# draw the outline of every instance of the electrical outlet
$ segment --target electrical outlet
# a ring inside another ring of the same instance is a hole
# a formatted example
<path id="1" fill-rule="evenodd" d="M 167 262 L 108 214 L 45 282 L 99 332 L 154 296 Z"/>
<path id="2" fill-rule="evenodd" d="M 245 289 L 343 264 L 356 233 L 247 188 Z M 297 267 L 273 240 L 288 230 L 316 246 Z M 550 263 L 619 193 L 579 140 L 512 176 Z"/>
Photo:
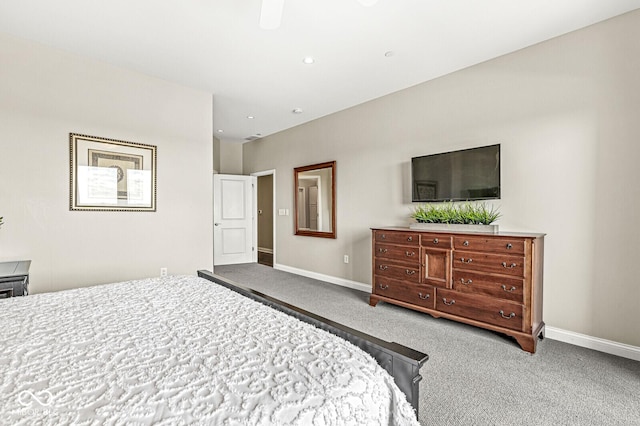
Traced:
<path id="1" fill-rule="evenodd" d="M 160 269 L 160 276 L 163 277 L 167 276 L 168 272 L 168 269 L 165 267 L 161 268 Z"/>
<path id="2" fill-rule="evenodd" d="M 345 264 L 348 264 L 349 262 L 349 256 L 345 254 L 343 259 Z"/>

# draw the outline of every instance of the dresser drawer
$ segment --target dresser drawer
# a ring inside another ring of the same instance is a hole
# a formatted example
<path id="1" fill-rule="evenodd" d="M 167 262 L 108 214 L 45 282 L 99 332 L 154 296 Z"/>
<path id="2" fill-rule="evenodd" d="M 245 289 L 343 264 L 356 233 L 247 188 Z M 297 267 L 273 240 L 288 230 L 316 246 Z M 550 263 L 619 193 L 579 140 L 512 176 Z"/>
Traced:
<path id="1" fill-rule="evenodd" d="M 467 294 L 438 288 L 436 291 L 436 309 L 440 311 L 515 330 L 522 330 L 524 322 L 523 317 L 524 310 L 522 305 L 514 302 L 486 297 Z"/>
<path id="2" fill-rule="evenodd" d="M 440 234 L 433 234 L 425 233 L 421 235 L 421 241 L 422 247 L 428 248 L 447 249 L 452 249 L 452 240 L 451 236 Z"/>
<path id="3" fill-rule="evenodd" d="M 409 246 L 403 246 L 375 243 L 375 254 L 376 258 L 382 258 L 398 260 L 418 264 L 420 263 L 419 254 L 419 247 Z"/>
<path id="4" fill-rule="evenodd" d="M 495 273 L 520 277 L 524 277 L 524 266 L 525 258 L 521 256 L 498 255 L 475 252 L 458 251 L 454 251 L 453 256 L 453 268 L 488 273 Z"/>
<path id="5" fill-rule="evenodd" d="M 517 278 L 492 276 L 484 274 L 478 274 L 461 270 L 454 270 L 452 275 L 453 279 L 453 289 L 460 292 L 488 296 L 510 300 L 520 303 L 524 303 L 523 290 L 524 280 Z"/>
<path id="6" fill-rule="evenodd" d="M 384 243 L 399 244 L 414 246 L 420 246 L 420 233 L 403 232 L 383 231 L 375 231 L 375 241 Z"/>
<path id="7" fill-rule="evenodd" d="M 521 255 L 525 255 L 525 242 L 523 239 L 513 238 L 493 238 L 469 236 L 453 236 L 453 243 L 454 249 L 460 250 L 479 251 L 488 251 L 494 253 L 499 253 Z"/>
<path id="8" fill-rule="evenodd" d="M 419 265 L 403 265 L 396 263 L 390 262 L 384 259 L 375 259 L 375 275 L 402 280 L 413 283 L 419 283 L 420 277 L 420 272 Z"/>
<path id="9" fill-rule="evenodd" d="M 375 286 L 373 290 L 375 294 L 391 298 L 427 308 L 433 309 L 435 305 L 434 298 L 434 288 L 426 285 L 410 284 L 378 276 L 375 279 Z"/>

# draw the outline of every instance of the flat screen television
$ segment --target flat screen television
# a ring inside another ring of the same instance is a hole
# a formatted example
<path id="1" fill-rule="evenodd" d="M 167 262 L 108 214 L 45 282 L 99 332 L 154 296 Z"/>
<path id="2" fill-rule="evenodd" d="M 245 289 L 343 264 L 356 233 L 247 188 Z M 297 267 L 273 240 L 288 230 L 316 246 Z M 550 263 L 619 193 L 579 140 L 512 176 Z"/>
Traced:
<path id="1" fill-rule="evenodd" d="M 500 144 L 417 157 L 412 158 L 412 202 L 429 202 L 496 199 L 500 199 Z"/>

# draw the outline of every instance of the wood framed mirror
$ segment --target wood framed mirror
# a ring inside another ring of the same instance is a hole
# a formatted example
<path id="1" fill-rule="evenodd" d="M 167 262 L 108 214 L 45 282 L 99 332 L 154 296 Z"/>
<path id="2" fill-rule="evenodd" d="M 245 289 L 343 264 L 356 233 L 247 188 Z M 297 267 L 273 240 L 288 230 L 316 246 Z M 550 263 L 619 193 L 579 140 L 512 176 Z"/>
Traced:
<path id="1" fill-rule="evenodd" d="M 294 168 L 295 235 L 309 236 L 325 238 L 336 238 L 336 216 L 335 185 L 336 161 L 322 163 L 301 167 Z"/>

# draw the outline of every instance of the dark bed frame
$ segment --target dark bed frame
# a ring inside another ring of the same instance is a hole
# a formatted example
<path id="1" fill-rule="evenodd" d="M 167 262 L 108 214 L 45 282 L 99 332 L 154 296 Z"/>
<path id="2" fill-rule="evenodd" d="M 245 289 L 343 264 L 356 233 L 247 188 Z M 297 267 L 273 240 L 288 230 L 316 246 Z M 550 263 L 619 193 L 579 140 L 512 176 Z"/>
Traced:
<path id="1" fill-rule="evenodd" d="M 271 307 L 340 337 L 352 343 L 371 355 L 394 379 L 401 391 L 406 395 L 408 400 L 418 415 L 419 391 L 419 383 L 423 377 L 419 374 L 420 367 L 428 360 L 428 355 L 394 342 L 391 343 L 314 314 L 254 290 L 242 286 L 232 281 L 205 270 L 198 270 L 198 276 L 228 288 L 242 295 Z"/>

